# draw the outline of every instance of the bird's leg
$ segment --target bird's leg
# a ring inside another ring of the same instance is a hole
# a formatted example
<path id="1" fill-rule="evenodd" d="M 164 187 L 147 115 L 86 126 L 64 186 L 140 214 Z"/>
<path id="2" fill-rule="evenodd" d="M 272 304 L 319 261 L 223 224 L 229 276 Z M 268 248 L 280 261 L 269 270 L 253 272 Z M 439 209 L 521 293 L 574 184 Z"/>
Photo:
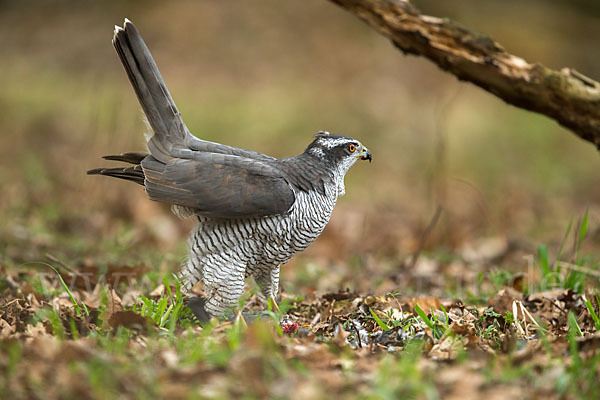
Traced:
<path id="1" fill-rule="evenodd" d="M 246 277 L 252 276 L 260 288 L 260 292 L 258 296 L 261 301 L 268 306 L 269 304 L 272 311 L 279 313 L 280 311 L 275 298 L 278 294 L 279 276 L 279 266 L 275 268 L 271 267 L 271 266 L 259 265 L 246 270 Z M 263 311 L 258 313 L 254 312 L 245 313 L 240 311 L 237 312 L 231 315 L 229 320 L 237 324 L 246 325 L 246 321 L 251 322 L 258 318 L 269 321 L 271 317 L 269 314 Z"/>
<path id="2" fill-rule="evenodd" d="M 203 275 L 204 268 L 213 273 L 211 280 L 215 280 L 217 276 L 214 276 L 215 268 L 210 266 L 217 264 L 220 260 L 213 260 L 208 266 L 205 258 L 206 256 L 204 247 L 201 245 L 202 239 L 205 235 L 202 224 L 200 219 L 198 219 L 199 224 L 192 231 L 187 241 L 188 242 L 189 254 L 184 264 L 181 268 L 177 275 L 181 285 L 181 289 L 184 293 L 189 291 L 200 281 L 205 282 Z M 183 209 L 182 207 L 177 206 L 173 206 L 174 208 Z M 204 309 L 204 302 L 202 302 L 202 309 Z"/>
<path id="3" fill-rule="evenodd" d="M 244 276 L 245 266 L 229 265 L 225 267 L 213 268 L 204 267 L 203 276 L 204 289 L 207 296 L 204 308 L 208 314 L 219 318 L 223 317 L 225 312 L 234 309 L 238 306 L 238 299 L 243 295 L 245 281 Z"/>
<path id="4" fill-rule="evenodd" d="M 279 313 L 280 311 L 279 307 L 278 306 L 277 302 L 274 297 L 270 296 L 268 299 L 268 301 L 270 304 L 270 306 L 274 312 Z"/>
<path id="5" fill-rule="evenodd" d="M 280 266 L 274 267 L 276 268 L 266 266 L 258 270 L 255 275 L 254 278 L 260 288 L 261 292 L 259 297 L 263 303 L 265 303 L 268 307 L 270 299 L 274 310 L 278 312 L 279 310 L 276 299 L 278 295 L 279 287 Z"/>
<path id="6" fill-rule="evenodd" d="M 180 270 L 177 276 L 181 284 L 181 288 L 183 292 L 187 292 L 197 283 L 202 279 L 202 265 L 200 260 L 198 256 L 192 251 L 191 251 L 189 256 L 187 260 Z M 191 238 L 195 237 L 192 234 Z"/>

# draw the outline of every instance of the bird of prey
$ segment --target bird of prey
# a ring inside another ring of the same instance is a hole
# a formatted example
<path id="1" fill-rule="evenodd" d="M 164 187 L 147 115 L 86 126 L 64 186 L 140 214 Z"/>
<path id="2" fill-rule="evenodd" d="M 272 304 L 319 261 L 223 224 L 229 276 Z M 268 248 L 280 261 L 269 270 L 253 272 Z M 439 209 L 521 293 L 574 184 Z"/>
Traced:
<path id="1" fill-rule="evenodd" d="M 255 152 L 199 139 L 190 133 L 183 121 L 152 56 L 136 27 L 126 18 L 123 28 L 115 26 L 113 43 L 139 100 L 150 129 L 146 144 L 148 152 L 132 152 L 108 156 L 103 158 L 133 164 L 127 167 L 94 169 L 87 172 L 128 180 L 142 185 L 151 200 L 171 204 L 173 212 L 182 219 L 192 217 L 198 222 L 189 238 L 189 257 L 179 273 L 183 290 L 188 290 L 202 280 L 206 297 L 196 304 L 196 315 L 205 321 L 211 317 L 222 317 L 225 312 L 236 306 L 243 292 L 246 278 L 253 277 L 259 287 L 262 300 L 276 298 L 278 293 L 280 266 L 285 263 L 297 252 L 306 249 L 321 233 L 328 222 L 338 197 L 345 193 L 344 175 L 357 160 L 372 160 L 370 151 L 358 141 L 350 137 L 319 132 L 303 153 L 296 156 L 279 159 Z"/>

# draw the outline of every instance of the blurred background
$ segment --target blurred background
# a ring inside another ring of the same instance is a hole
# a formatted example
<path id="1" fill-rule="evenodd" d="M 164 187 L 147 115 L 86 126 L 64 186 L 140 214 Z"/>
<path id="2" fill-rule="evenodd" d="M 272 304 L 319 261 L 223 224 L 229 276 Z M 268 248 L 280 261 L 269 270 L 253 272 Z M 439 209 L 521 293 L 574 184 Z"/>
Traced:
<path id="1" fill-rule="evenodd" d="M 493 96 L 442 71 L 424 59 L 404 55 L 356 17 L 324 0 L 286 1 L 270 0 L 242 1 L 17 1 L 3 0 L 0 9 L 0 263 L 9 266 L 42 259 L 49 253 L 68 264 L 149 264 L 158 271 L 175 271 L 186 253 L 185 239 L 192 224 L 172 216 L 168 206 L 148 201 L 139 185 L 85 174 L 88 169 L 111 164 L 99 158 L 107 154 L 144 150 L 142 113 L 111 43 L 113 26 L 128 16 L 142 33 L 190 130 L 198 137 L 282 157 L 300 153 L 319 129 L 356 137 L 373 151 L 373 164 L 358 163 L 346 177 L 347 195 L 339 200 L 331 222 L 317 242 L 282 270 L 285 291 L 354 289 L 371 291 L 408 290 L 401 276 L 420 270 L 433 274 L 453 272 L 452 266 L 479 252 L 520 243 L 523 255 L 543 242 L 558 247 L 570 222 L 590 211 L 590 248 L 599 247 L 600 157 L 595 149 L 547 118 L 505 104 Z M 424 13 L 452 19 L 499 41 L 509 52 L 553 68 L 570 67 L 600 81 L 600 3 L 593 0 L 564 1 L 522 0 L 464 0 L 449 2 L 422 0 L 414 2 Z M 443 208 L 440 219 L 427 237 L 420 262 L 409 272 L 406 261 L 417 247 L 437 207 Z M 517 271 L 527 268 L 521 256 L 501 260 L 505 267 Z M 491 264 L 470 262 L 467 269 L 475 276 Z"/>

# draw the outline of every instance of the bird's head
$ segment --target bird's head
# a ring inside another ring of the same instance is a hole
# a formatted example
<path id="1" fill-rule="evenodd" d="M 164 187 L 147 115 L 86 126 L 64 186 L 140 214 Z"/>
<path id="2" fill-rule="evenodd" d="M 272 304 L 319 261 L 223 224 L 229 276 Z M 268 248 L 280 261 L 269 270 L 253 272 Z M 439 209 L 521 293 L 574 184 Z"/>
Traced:
<path id="1" fill-rule="evenodd" d="M 329 132 L 321 131 L 316 134 L 315 138 L 305 151 L 305 153 L 317 158 L 334 168 L 342 170 L 344 174 L 357 160 L 369 160 L 370 163 L 372 159 L 371 152 L 357 140 L 346 136 L 330 134 Z"/>

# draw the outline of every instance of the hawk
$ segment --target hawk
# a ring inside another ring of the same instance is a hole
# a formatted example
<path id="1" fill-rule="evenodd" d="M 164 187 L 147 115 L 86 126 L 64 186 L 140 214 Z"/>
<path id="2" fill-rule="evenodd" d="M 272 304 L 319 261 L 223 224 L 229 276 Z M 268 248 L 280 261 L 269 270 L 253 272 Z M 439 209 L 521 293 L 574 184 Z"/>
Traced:
<path id="1" fill-rule="evenodd" d="M 370 151 L 358 141 L 349 137 L 320 131 L 301 155 L 279 159 L 255 152 L 199 139 L 192 135 L 184 123 L 149 50 L 135 26 L 126 18 L 123 28 L 115 26 L 113 43 L 141 105 L 151 132 L 147 137 L 147 152 L 131 152 L 107 156 L 103 158 L 128 163 L 133 166 L 93 169 L 87 172 L 128 180 L 142 185 L 151 200 L 171 204 L 173 212 L 181 218 L 195 217 L 197 223 L 189 238 L 189 256 L 178 275 L 185 291 L 202 281 L 206 297 L 195 304 L 200 320 L 223 316 L 224 312 L 236 306 L 243 292 L 246 278 L 253 277 L 259 286 L 262 299 L 276 298 L 278 293 L 280 267 L 296 253 L 305 249 L 319 236 L 328 222 L 338 197 L 345 194 L 344 175 L 357 160 L 372 160 Z"/>

